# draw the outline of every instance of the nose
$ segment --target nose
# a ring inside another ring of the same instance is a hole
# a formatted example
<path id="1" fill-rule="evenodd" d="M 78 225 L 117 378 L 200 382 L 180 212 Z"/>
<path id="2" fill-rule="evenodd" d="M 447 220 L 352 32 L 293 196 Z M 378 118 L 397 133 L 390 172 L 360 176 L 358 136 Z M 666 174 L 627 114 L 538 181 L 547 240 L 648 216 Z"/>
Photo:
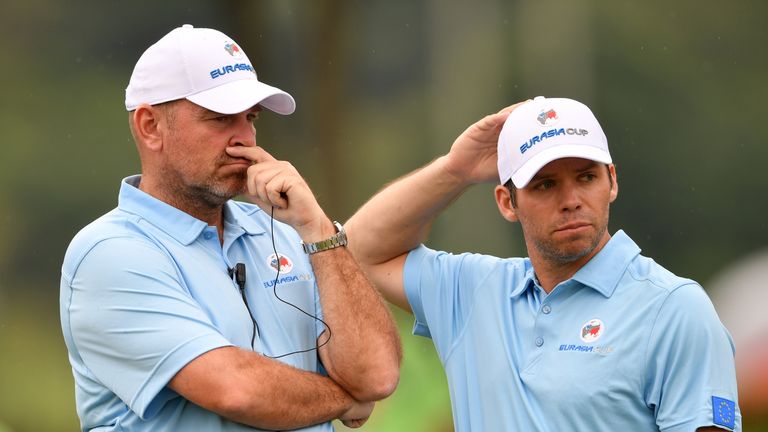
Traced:
<path id="1" fill-rule="evenodd" d="M 235 146 L 241 146 L 252 147 L 256 146 L 256 130 L 255 126 L 246 114 L 240 113 L 242 114 L 236 116 L 236 120 L 234 121 L 232 135 L 230 141 L 230 145 Z"/>
<path id="2" fill-rule="evenodd" d="M 566 212 L 570 212 L 575 211 L 580 209 L 582 205 L 582 201 L 579 190 L 574 184 L 566 183 L 561 189 L 561 211 Z"/>

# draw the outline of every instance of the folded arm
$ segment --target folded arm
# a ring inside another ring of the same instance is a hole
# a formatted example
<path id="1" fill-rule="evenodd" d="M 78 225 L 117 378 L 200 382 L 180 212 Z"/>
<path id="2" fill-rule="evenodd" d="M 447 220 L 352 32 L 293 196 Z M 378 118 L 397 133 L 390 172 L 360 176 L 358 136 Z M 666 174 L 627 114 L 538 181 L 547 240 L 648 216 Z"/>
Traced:
<path id="1" fill-rule="evenodd" d="M 374 405 L 356 401 L 349 393 L 328 377 L 309 371 L 298 369 L 250 351 L 234 347 L 216 328 L 208 315 L 180 284 L 176 266 L 156 245 L 142 238 L 120 235 L 85 247 L 90 251 L 77 264 L 75 273 L 61 277 L 65 300 L 64 328 L 68 345 L 80 363 L 102 385 L 128 404 L 139 417 L 157 408 L 152 404 L 165 402 L 159 395 L 166 385 L 186 399 L 227 419 L 266 429 L 292 429 L 325 422 L 338 417 L 344 422 L 367 419 Z"/>
<path id="2" fill-rule="evenodd" d="M 169 387 L 191 402 L 231 420 L 262 429 L 295 429 L 325 422 L 338 418 L 352 420 L 362 417 L 367 418 L 373 408 L 373 403 L 358 403 L 343 389 L 329 378 L 310 372 L 298 369 L 247 350 L 234 347 L 223 347 L 209 351 L 194 359 L 179 371 L 169 383 Z"/>
<path id="3" fill-rule="evenodd" d="M 329 376 L 356 399 L 362 401 L 380 400 L 392 393 L 398 383 L 401 352 L 398 333 L 388 309 L 358 265 L 345 248 L 337 248 L 312 254 L 310 258 L 317 282 L 324 319 L 331 329 L 331 339 L 320 348 L 321 359 Z M 306 244 L 328 239 L 337 231 L 317 202 L 307 184 L 290 163 L 276 160 L 260 147 L 234 147 L 226 149 L 231 156 L 248 158 L 255 163 L 248 169 L 248 192 L 252 201 L 268 212 L 273 206 L 275 218 L 293 227 Z M 321 343 L 326 340 L 327 334 L 323 333 L 317 342 Z"/>
<path id="4" fill-rule="evenodd" d="M 312 254 L 311 260 L 317 280 L 324 319 L 331 329 L 331 339 L 319 349 L 322 362 L 329 375 L 355 398 L 362 401 L 381 400 L 394 392 L 399 379 L 399 368 L 401 357 L 401 348 L 396 326 L 384 302 L 345 247 Z M 328 335 L 324 332 L 318 339 L 319 344 L 325 341 Z"/>

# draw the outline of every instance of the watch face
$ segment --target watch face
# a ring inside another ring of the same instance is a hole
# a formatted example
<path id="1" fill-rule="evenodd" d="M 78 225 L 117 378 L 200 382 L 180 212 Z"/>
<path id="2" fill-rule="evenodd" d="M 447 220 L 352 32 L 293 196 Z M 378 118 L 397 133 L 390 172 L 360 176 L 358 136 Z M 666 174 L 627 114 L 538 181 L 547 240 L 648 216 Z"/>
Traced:
<path id="1" fill-rule="evenodd" d="M 336 228 L 338 232 L 336 236 L 338 243 L 339 241 L 339 246 L 343 246 L 347 245 L 347 239 L 346 232 L 342 224 L 336 221 L 332 222 Z"/>

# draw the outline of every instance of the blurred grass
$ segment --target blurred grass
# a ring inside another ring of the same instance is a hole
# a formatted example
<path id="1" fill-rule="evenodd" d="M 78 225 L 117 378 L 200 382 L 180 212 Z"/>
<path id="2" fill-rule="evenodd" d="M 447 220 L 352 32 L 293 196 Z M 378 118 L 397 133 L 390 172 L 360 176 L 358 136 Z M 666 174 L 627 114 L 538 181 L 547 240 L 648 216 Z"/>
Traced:
<path id="1" fill-rule="evenodd" d="M 362 431 L 371 432 L 402 431 L 425 432 L 451 432 L 453 428 L 448 390 L 444 372 L 430 339 L 411 335 L 413 319 L 410 315 L 399 310 L 393 310 L 402 338 L 404 355 L 399 385 L 394 394 L 387 399 L 378 403 L 370 419 L 361 429 L 348 429 L 339 422 L 334 423 L 338 431 Z"/>
<path id="2" fill-rule="evenodd" d="M 79 430 L 79 425 L 74 404 L 74 384 L 65 346 L 59 326 L 58 297 L 50 296 L 50 291 L 31 286 L 21 287 L 4 296 L 0 311 L 0 390 L 0 432 L 4 422 L 7 430 L 15 432 L 48 431 L 53 432 Z"/>

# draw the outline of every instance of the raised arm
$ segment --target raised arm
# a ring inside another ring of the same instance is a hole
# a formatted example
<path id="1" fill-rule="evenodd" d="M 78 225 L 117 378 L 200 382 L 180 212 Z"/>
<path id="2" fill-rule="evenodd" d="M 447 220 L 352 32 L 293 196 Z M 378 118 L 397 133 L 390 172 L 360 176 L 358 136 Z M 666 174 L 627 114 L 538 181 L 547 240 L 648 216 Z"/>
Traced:
<path id="1" fill-rule="evenodd" d="M 410 312 L 403 288 L 402 273 L 406 254 L 425 240 L 434 219 L 469 186 L 476 183 L 498 182 L 496 153 L 498 137 L 505 120 L 517 104 L 483 118 L 464 131 L 456 140 L 447 154 L 438 158 L 430 164 L 391 183 L 360 208 L 346 224 L 350 250 L 377 287 L 390 302 Z"/>
<path id="2" fill-rule="evenodd" d="M 358 401 L 382 400 L 393 392 L 398 382 L 401 351 L 398 333 L 388 309 L 346 248 L 337 248 L 316 253 L 310 257 L 317 282 L 324 319 L 331 329 L 331 339 L 320 348 L 321 360 L 330 377 Z M 250 197 L 256 204 L 268 211 L 275 205 L 275 218 L 292 226 L 306 244 L 321 241 L 335 235 L 336 229 L 319 206 L 307 184 L 289 162 L 277 161 L 260 147 L 233 147 L 227 150 L 232 156 L 248 158 L 256 163 L 248 170 L 248 189 Z M 322 333 L 318 342 L 325 342 L 328 333 Z"/>

